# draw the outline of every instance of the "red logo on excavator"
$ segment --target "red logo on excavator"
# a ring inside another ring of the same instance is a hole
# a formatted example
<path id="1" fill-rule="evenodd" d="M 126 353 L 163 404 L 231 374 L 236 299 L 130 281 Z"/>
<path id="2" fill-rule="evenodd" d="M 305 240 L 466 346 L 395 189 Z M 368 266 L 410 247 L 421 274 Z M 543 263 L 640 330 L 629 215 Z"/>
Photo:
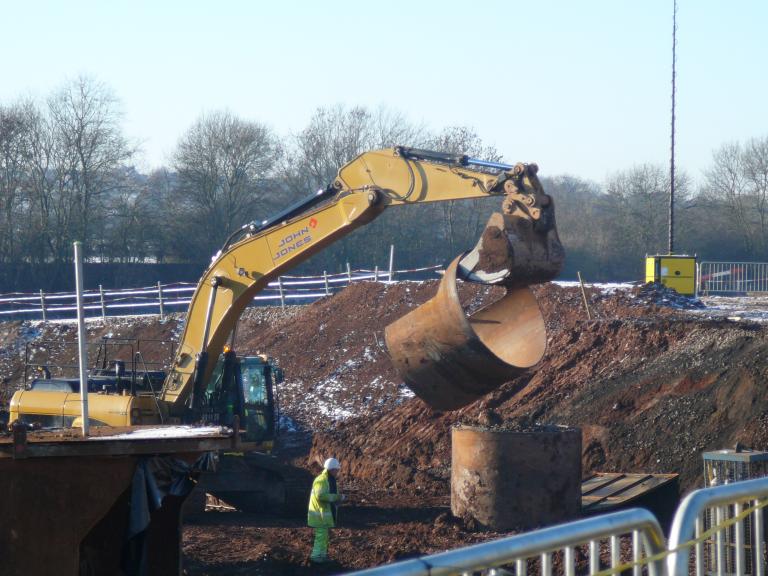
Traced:
<path id="1" fill-rule="evenodd" d="M 317 226 L 318 222 L 314 217 L 312 218 L 311 218 L 309 222 L 309 226 L 314 229 Z"/>

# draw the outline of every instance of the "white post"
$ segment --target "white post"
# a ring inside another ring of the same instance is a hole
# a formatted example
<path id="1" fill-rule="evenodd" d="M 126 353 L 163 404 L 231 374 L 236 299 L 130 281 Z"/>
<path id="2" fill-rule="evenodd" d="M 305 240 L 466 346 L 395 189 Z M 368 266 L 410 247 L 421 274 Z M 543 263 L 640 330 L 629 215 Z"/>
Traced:
<path id="1" fill-rule="evenodd" d="M 389 269 L 388 278 L 389 282 L 392 282 L 394 278 L 394 245 L 391 245 L 390 248 Z"/>
<path id="2" fill-rule="evenodd" d="M 701 274 L 700 267 L 700 262 L 697 261 L 695 264 L 695 290 L 694 297 L 698 298 L 699 296 L 699 290 Z"/>
<path id="3" fill-rule="evenodd" d="M 348 285 L 352 283 L 352 278 L 351 267 L 349 262 L 346 263 L 348 280 Z"/>
<path id="4" fill-rule="evenodd" d="M 164 307 L 162 290 L 162 286 L 160 281 L 158 281 L 157 284 L 158 292 L 159 306 L 160 320 L 164 319 Z"/>
<path id="5" fill-rule="evenodd" d="M 87 355 L 86 334 L 84 320 L 83 298 L 82 294 L 83 286 L 82 244 L 79 240 L 74 243 L 77 311 L 78 329 L 79 355 L 80 385 L 82 428 L 83 437 L 87 437 L 89 433 L 88 392 Z"/>
<path id="6" fill-rule="evenodd" d="M 378 282 L 379 276 L 379 268 L 377 264 L 374 269 L 374 282 Z"/>
<path id="7" fill-rule="evenodd" d="M 102 319 L 105 320 L 106 318 L 106 311 L 105 306 L 104 293 L 102 285 L 101 284 L 99 285 L 100 299 L 101 307 Z"/>
<path id="8" fill-rule="evenodd" d="M 325 290 L 326 296 L 330 295 L 329 285 L 328 280 L 327 272 L 325 270 L 323 273 Z"/>
<path id="9" fill-rule="evenodd" d="M 45 297 L 44 292 L 41 288 L 40 291 L 40 298 L 41 304 L 42 318 L 43 322 L 46 322 L 46 312 Z"/>
<path id="10" fill-rule="evenodd" d="M 285 301 L 284 292 L 282 284 L 282 280 L 280 276 L 278 278 L 279 298 L 280 296 L 281 308 L 284 309 L 285 307 Z"/>

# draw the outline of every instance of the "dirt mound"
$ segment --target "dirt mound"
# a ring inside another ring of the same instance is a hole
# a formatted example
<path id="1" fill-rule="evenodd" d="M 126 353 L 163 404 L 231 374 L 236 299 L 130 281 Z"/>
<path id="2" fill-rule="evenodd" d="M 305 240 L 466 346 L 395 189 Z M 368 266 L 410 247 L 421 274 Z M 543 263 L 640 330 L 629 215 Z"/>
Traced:
<path id="1" fill-rule="evenodd" d="M 332 454 L 342 460 L 341 486 L 352 497 L 333 546 L 346 559 L 345 568 L 359 568 L 499 536 L 491 533 L 478 533 L 445 515 L 449 497 L 451 427 L 461 423 L 503 428 L 549 426 L 581 427 L 583 434 L 583 473 L 592 471 L 679 472 L 684 490 L 700 483 L 702 451 L 733 446 L 737 441 L 754 448 L 768 448 L 768 401 L 764 384 L 768 370 L 768 329 L 762 324 L 713 317 L 688 310 L 665 291 L 646 287 L 610 292 L 586 288 L 590 321 L 579 288 L 547 284 L 534 289 L 548 327 L 547 353 L 540 364 L 473 404 L 453 413 L 434 412 L 408 391 L 393 368 L 384 347 L 383 328 L 434 295 L 438 281 L 389 285 L 362 282 L 306 307 L 248 309 L 239 324 L 236 348 L 241 354 L 266 353 L 278 359 L 287 376 L 278 394 L 284 427 L 309 431 L 284 436 L 299 439 L 293 447 L 294 461 L 308 467 Z M 302 522 L 213 513 L 185 531 L 184 547 L 189 574 L 261 573 L 310 574 L 313 570 L 305 564 L 311 540 Z M 33 355 L 50 347 L 73 363 L 77 331 L 74 323 L 11 322 L 0 325 L 0 401 L 22 385 L 25 345 L 30 342 Z M 157 339 L 176 338 L 181 330 L 180 314 L 160 322 L 156 317 L 93 320 L 88 323 L 89 340 L 103 337 Z M 499 296 L 499 290 L 460 283 L 460 294 L 464 307 L 472 312 Z M 147 355 L 160 362 L 160 347 L 149 347 Z M 311 450 L 302 443 L 313 434 Z"/>
<path id="2" fill-rule="evenodd" d="M 421 494 L 446 495 L 449 472 L 449 430 L 459 422 L 501 427 L 523 420 L 535 425 L 570 425 L 584 429 L 584 471 L 609 470 L 682 473 L 685 488 L 697 484 L 701 450 L 731 446 L 737 441 L 758 448 L 768 446 L 768 405 L 760 383 L 765 380 L 766 330 L 759 324 L 701 317 L 675 308 L 668 292 L 653 285 L 611 292 L 588 288 L 589 321 L 579 288 L 547 284 L 534 289 L 548 327 L 548 351 L 542 363 L 470 406 L 452 413 L 433 412 L 404 386 L 387 355 L 383 337 L 384 327 L 434 295 L 438 280 L 389 285 L 362 282 L 309 306 L 247 309 L 239 325 L 236 349 L 242 354 L 262 352 L 277 358 L 287 376 L 278 393 L 284 428 L 314 432 L 314 445 L 305 466 L 332 454 L 345 460 L 345 476 L 369 484 L 374 491 L 411 486 Z M 63 362 L 75 366 L 76 326 L 72 323 L 9 322 L 0 333 L 0 399 L 7 399 L 22 383 L 25 343 L 31 342 L 31 357 L 56 348 Z M 88 321 L 89 340 L 105 337 L 167 340 L 178 336 L 182 327 L 178 314 L 161 321 L 155 317 L 122 318 Z M 474 311 L 501 295 L 499 289 L 460 283 L 460 296 L 465 309 Z M 170 353 L 148 344 L 143 350 L 148 361 L 160 361 Z"/>
<path id="3" fill-rule="evenodd" d="M 761 325 L 690 318 L 666 306 L 642 303 L 632 293 L 590 294 L 589 302 L 594 320 L 587 321 L 579 290 L 548 285 L 535 290 L 549 328 L 548 353 L 536 369 L 507 383 L 482 400 L 454 413 L 436 413 L 415 398 L 376 419 L 354 419 L 315 436 L 312 458 L 331 453 L 344 460 L 349 477 L 378 483 L 387 490 L 413 485 L 426 493 L 447 495 L 450 470 L 450 427 L 460 422 L 495 421 L 500 424 L 519 417 L 535 423 L 580 426 L 584 433 L 584 471 L 679 472 L 684 489 L 699 484 L 702 451 L 734 445 L 737 440 L 754 447 L 768 446 L 768 400 L 760 384 L 764 380 L 766 368 L 759 359 L 767 354 L 766 331 Z"/>
<path id="4" fill-rule="evenodd" d="M 272 324 L 256 325 L 246 317 L 238 333 L 238 351 L 260 351 L 276 358 L 285 371 L 286 380 L 279 390 L 280 401 L 287 413 L 301 425 L 316 431 L 330 429 L 351 418 L 385 413 L 414 396 L 404 384 L 389 360 L 384 341 L 384 330 L 386 326 L 433 296 L 439 281 L 401 283 L 390 285 L 368 282 L 355 283 L 340 293 L 319 301 L 288 318 Z M 463 306 L 473 311 L 501 294 L 497 289 L 462 283 L 459 292 Z"/>
<path id="5" fill-rule="evenodd" d="M 646 304 L 657 304 L 679 309 L 699 309 L 706 307 L 697 297 L 682 295 L 672 288 L 667 287 L 660 283 L 655 282 L 653 283 L 648 283 L 632 291 L 633 297 L 639 302 Z"/>

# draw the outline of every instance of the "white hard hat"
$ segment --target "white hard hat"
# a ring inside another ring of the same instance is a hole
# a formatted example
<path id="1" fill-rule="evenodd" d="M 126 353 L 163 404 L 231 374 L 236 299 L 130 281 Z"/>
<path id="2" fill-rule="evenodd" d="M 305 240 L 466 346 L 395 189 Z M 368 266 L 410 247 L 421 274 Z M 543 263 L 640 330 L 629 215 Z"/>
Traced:
<path id="1" fill-rule="evenodd" d="M 335 458 L 328 458 L 324 463 L 324 468 L 327 470 L 340 469 L 340 465 L 339 461 Z"/>

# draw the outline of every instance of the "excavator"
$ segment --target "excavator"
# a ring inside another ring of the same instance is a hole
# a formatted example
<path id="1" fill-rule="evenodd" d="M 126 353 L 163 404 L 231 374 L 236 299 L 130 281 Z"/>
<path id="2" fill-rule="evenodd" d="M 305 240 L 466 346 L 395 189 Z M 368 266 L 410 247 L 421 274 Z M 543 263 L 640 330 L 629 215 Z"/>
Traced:
<path id="1" fill-rule="evenodd" d="M 408 387 L 436 410 L 451 410 L 466 405 L 539 362 L 547 347 L 544 321 L 529 285 L 554 279 L 562 268 L 564 252 L 557 235 L 553 199 L 543 191 L 535 164 L 503 164 L 452 154 L 401 146 L 362 153 L 343 166 L 329 186 L 262 222 L 251 222 L 233 233 L 215 256 L 199 282 L 189 305 L 181 338 L 168 374 L 132 373 L 120 380 L 120 364 L 89 374 L 89 413 L 94 425 L 126 426 L 213 422 L 233 427 L 241 434 L 243 450 L 240 458 L 221 459 L 220 465 L 231 473 L 213 475 L 210 491 L 242 508 L 249 508 L 245 492 L 260 492 L 261 499 L 287 501 L 292 498 L 286 475 L 268 456 L 275 435 L 273 389 L 282 374 L 267 357 L 238 357 L 232 348 L 238 319 L 253 297 L 275 278 L 356 229 L 369 223 L 390 207 L 498 196 L 503 198 L 501 212 L 493 213 L 475 248 L 457 257 L 447 268 L 434 298 L 386 328 L 385 339 L 392 360 Z M 79 379 L 41 378 L 13 395 L 9 421 L 74 423 L 80 414 Z M 506 287 L 506 296 L 468 317 L 462 309 L 457 288 L 458 280 Z"/>

